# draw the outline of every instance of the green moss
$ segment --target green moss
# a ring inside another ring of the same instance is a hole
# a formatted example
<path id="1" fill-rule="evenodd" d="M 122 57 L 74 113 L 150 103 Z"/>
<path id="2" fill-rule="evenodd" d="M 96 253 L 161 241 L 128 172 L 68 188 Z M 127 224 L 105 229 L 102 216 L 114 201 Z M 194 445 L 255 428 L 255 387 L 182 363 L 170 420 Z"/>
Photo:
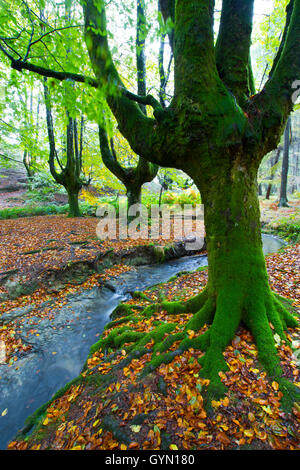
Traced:
<path id="1" fill-rule="evenodd" d="M 124 316 L 128 316 L 133 314 L 132 308 L 129 305 L 121 303 L 114 309 L 110 316 L 111 320 L 112 318 L 113 320 Z"/>
<path id="2" fill-rule="evenodd" d="M 105 324 L 104 330 L 108 330 L 114 327 L 123 323 L 135 323 L 139 322 L 140 317 L 134 314 L 133 314 L 120 318 L 119 318 L 110 322 L 106 325 Z"/>
<path id="3" fill-rule="evenodd" d="M 154 348 L 153 349 L 153 354 L 156 354 L 157 352 L 161 353 L 167 351 L 175 342 L 183 339 L 186 333 L 180 332 L 177 333 L 172 335 L 170 335 L 161 342 L 155 344 Z"/>
<path id="4" fill-rule="evenodd" d="M 159 304 L 153 304 L 151 305 L 146 307 L 142 312 L 142 316 L 149 318 L 153 316 L 153 315 L 157 310 L 160 306 Z"/>
<path id="5" fill-rule="evenodd" d="M 143 292 L 136 291 L 132 293 L 132 297 L 135 298 L 136 298 L 144 300 L 151 302 L 153 302 L 153 301 L 150 297 L 146 296 Z"/>
<path id="6" fill-rule="evenodd" d="M 165 251 L 164 247 L 159 247 L 155 246 L 154 249 L 154 255 L 157 263 L 163 263 L 165 260 Z"/>
<path id="7" fill-rule="evenodd" d="M 138 341 L 143 335 L 144 337 L 144 333 L 140 332 L 132 331 L 127 331 L 122 334 L 115 337 L 114 340 L 114 346 L 116 347 L 120 347 L 124 344 Z"/>

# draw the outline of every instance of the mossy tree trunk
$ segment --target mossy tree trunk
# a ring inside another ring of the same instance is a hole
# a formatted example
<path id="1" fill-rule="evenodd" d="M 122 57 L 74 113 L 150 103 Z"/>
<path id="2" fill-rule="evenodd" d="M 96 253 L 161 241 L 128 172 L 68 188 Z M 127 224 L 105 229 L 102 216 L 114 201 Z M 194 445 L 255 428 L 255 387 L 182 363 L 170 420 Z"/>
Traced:
<path id="1" fill-rule="evenodd" d="M 208 258 L 208 268 L 209 280 L 205 289 L 193 305 L 195 314 L 188 328 L 199 330 L 205 323 L 211 325 L 207 335 L 206 354 L 203 361 L 202 374 L 211 379 L 211 391 L 215 397 L 223 394 L 223 389 L 218 372 L 227 369 L 222 353 L 227 345 L 233 338 L 241 321 L 251 332 L 259 349 L 259 358 L 272 378 L 279 381 L 282 374 L 273 336 L 276 332 L 286 342 L 285 330 L 287 326 L 297 326 L 297 321 L 283 307 L 277 296 L 270 290 L 261 239 L 259 203 L 257 195 L 257 160 L 230 153 L 218 159 L 219 176 L 216 180 L 213 167 L 195 180 L 201 193 L 205 210 L 205 221 Z M 283 388 L 287 383 L 283 381 Z"/>
<path id="2" fill-rule="evenodd" d="M 79 192 L 81 188 L 78 186 L 70 184 L 68 185 L 67 183 L 66 188 L 66 190 L 68 194 L 69 216 L 70 217 L 80 217 L 81 215 L 79 204 Z"/>

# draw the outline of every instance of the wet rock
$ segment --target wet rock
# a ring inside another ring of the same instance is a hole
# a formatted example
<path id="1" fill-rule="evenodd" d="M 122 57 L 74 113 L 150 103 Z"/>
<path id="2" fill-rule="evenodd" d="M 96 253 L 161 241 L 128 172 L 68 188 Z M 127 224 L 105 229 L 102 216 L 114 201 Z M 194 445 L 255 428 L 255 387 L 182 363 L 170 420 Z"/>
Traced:
<path id="1" fill-rule="evenodd" d="M 23 295 L 29 295 L 33 293 L 39 286 L 38 282 L 32 279 L 28 280 L 25 276 L 21 276 L 17 275 L 8 279 L 3 285 L 7 291 L 7 296 L 8 294 L 9 299 L 13 300 Z"/>
<path id="2" fill-rule="evenodd" d="M 22 317 L 30 313 L 35 307 L 35 305 L 28 305 L 30 306 L 16 308 L 2 314 L 0 318 L 0 325 L 4 325 L 11 322 L 12 321 L 17 318 Z"/>
<path id="3" fill-rule="evenodd" d="M 104 282 L 102 286 L 110 290 L 110 291 L 115 293 L 116 291 L 117 293 L 117 288 L 111 283 L 107 281 L 105 282 Z"/>

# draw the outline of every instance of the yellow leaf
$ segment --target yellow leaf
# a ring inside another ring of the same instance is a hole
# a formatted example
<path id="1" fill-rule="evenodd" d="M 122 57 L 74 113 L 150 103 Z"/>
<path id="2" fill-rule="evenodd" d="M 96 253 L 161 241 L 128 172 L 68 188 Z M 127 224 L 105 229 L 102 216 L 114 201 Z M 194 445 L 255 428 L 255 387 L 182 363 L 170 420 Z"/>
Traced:
<path id="1" fill-rule="evenodd" d="M 7 414 L 8 410 L 7 408 L 1 413 L 1 417 L 2 415 L 3 417 Z"/>
<path id="2" fill-rule="evenodd" d="M 222 401 L 222 405 L 226 407 L 229 405 L 229 401 L 228 397 L 225 397 Z"/>
<path id="3" fill-rule="evenodd" d="M 48 423 L 49 421 L 47 416 L 43 422 L 43 424 L 45 427 Z"/>
<path id="4" fill-rule="evenodd" d="M 131 430 L 136 433 L 140 432 L 141 426 L 139 425 L 132 425 L 131 427 L 130 425 Z"/>
<path id="5" fill-rule="evenodd" d="M 170 450 L 178 450 L 178 449 L 177 445 L 173 444 L 172 444 L 169 446 Z"/>
<path id="6" fill-rule="evenodd" d="M 276 391 L 278 391 L 279 387 L 279 384 L 277 382 L 273 381 L 272 384 L 272 388 Z"/>
<path id="7" fill-rule="evenodd" d="M 211 405 L 214 407 L 219 407 L 221 404 L 221 402 L 219 401 L 212 400 Z"/>

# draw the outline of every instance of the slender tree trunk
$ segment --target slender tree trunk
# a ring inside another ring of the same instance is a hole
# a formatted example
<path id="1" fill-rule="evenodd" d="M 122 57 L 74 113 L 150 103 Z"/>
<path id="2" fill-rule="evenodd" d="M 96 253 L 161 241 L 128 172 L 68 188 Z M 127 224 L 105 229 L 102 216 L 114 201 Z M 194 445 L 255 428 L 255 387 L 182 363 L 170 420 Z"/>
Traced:
<path id="1" fill-rule="evenodd" d="M 258 195 L 261 196 L 262 196 L 262 186 L 261 182 L 258 186 Z"/>
<path id="2" fill-rule="evenodd" d="M 284 135 L 284 148 L 282 166 L 281 184 L 280 193 L 279 207 L 288 207 L 287 190 L 287 182 L 289 166 L 289 152 L 290 140 L 291 122 L 291 118 L 289 117 L 286 127 Z"/>
<path id="3" fill-rule="evenodd" d="M 69 217 L 80 217 L 81 215 L 80 209 L 79 206 L 79 199 L 78 201 L 79 192 L 78 190 L 71 187 L 67 187 L 69 188 L 66 188 L 68 195 L 69 213 Z"/>
<path id="4" fill-rule="evenodd" d="M 270 180 L 272 181 L 274 179 L 275 173 L 276 170 L 273 170 L 272 167 L 278 163 L 280 157 L 281 149 L 278 149 L 274 161 L 272 161 L 271 170 Z M 272 187 L 272 183 L 269 183 L 266 194 L 266 199 L 269 200 L 271 193 Z"/>

